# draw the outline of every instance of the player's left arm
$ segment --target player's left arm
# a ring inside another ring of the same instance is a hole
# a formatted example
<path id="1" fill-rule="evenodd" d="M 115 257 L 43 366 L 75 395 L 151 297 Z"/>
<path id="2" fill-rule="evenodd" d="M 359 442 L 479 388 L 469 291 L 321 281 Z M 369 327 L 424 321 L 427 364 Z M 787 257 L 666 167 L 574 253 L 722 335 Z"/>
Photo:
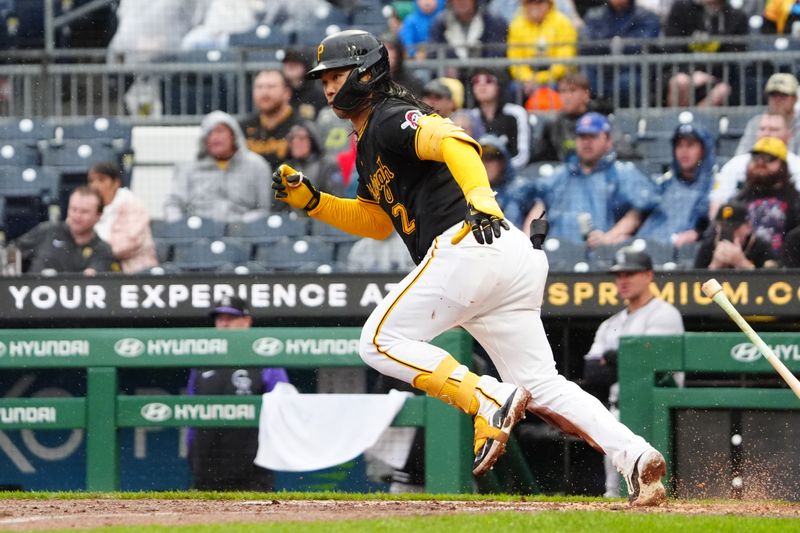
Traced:
<path id="1" fill-rule="evenodd" d="M 419 159 L 445 162 L 463 192 L 469 206 L 464 227 L 452 240 L 455 245 L 471 230 L 479 243 L 492 243 L 494 237 L 501 237 L 501 228 L 510 229 L 503 213 L 495 199 L 495 194 L 491 189 L 486 171 L 482 161 L 480 145 L 461 128 L 450 121 L 437 116 L 424 116 L 419 118 L 419 127 L 416 134 L 415 147 Z"/>

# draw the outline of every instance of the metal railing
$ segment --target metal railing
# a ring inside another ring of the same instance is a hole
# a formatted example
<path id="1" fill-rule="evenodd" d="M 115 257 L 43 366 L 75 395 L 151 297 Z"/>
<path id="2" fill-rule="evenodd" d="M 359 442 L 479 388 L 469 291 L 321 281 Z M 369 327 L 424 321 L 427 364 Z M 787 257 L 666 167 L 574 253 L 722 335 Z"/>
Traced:
<path id="1" fill-rule="evenodd" d="M 253 106 L 250 95 L 253 76 L 263 68 L 279 68 L 283 50 L 264 48 L 165 53 L 164 61 L 143 63 L 113 63 L 104 49 L 8 52 L 0 69 L 0 83 L 6 87 L 0 94 L 0 116 L 83 117 L 88 116 L 131 116 L 124 101 L 136 81 L 149 92 L 161 107 L 160 117 L 130 117 L 132 121 L 154 123 L 197 123 L 199 117 L 214 109 L 221 109 L 238 116 L 252 112 Z M 666 49 L 690 43 L 688 39 L 622 40 L 612 43 L 580 43 L 579 50 L 597 50 L 598 45 L 619 51 L 637 48 L 641 53 L 584 55 L 558 61 L 569 68 L 589 73 L 596 81 L 598 96 L 606 98 L 615 108 L 658 109 L 667 107 L 666 94 L 667 80 L 679 71 L 703 70 L 714 73 L 733 88 L 729 101 L 736 106 L 760 105 L 766 79 L 776 71 L 796 73 L 800 68 L 800 47 L 781 37 L 766 39 L 747 38 L 750 50 L 741 52 L 707 53 L 661 53 Z M 552 62 L 547 57 L 522 60 L 475 57 L 460 60 L 449 56 L 447 47 L 431 47 L 429 59 L 406 61 L 407 68 L 424 78 L 457 72 L 463 75 L 478 67 L 501 69 L 518 64 L 527 64 L 535 68 L 545 68 Z M 519 87 L 514 94 L 519 104 L 523 96 Z M 690 105 L 697 103 L 692 93 Z M 743 38 L 729 40 L 735 44 Z"/>

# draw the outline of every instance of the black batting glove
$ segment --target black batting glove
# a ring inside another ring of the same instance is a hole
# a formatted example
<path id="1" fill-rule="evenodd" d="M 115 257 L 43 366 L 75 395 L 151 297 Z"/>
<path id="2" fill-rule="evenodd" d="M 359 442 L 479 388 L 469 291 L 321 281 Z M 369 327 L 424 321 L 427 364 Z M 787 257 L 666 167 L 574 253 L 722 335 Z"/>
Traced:
<path id="1" fill-rule="evenodd" d="M 464 221 L 470 228 L 476 241 L 480 244 L 492 244 L 494 239 L 500 237 L 502 228 L 509 231 L 510 227 L 506 220 L 500 217 L 482 212 L 470 206 Z"/>

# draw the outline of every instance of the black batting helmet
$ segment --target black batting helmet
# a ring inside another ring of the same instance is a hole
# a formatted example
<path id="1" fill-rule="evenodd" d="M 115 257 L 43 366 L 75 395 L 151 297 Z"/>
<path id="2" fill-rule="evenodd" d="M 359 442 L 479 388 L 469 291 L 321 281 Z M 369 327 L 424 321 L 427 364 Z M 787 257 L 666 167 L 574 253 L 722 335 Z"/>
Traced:
<path id="1" fill-rule="evenodd" d="M 336 69 L 353 67 L 352 71 L 332 102 L 334 106 L 345 111 L 353 110 L 361 106 L 374 88 L 389 77 L 389 62 L 387 49 L 374 35 L 362 30 L 346 30 L 326 37 L 319 45 L 317 51 L 317 65 L 306 73 L 306 79 L 317 79 L 326 71 Z M 372 76 L 366 81 L 359 80 L 366 72 Z"/>

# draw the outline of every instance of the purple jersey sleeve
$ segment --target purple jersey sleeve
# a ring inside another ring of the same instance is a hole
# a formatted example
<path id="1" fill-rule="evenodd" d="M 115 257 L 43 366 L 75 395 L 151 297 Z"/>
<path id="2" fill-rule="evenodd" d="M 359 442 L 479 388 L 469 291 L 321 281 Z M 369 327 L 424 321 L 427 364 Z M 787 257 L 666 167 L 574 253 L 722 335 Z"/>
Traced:
<path id="1" fill-rule="evenodd" d="M 282 382 L 289 383 L 288 375 L 284 368 L 266 368 L 262 370 L 262 379 L 266 392 L 271 392 L 274 388 L 276 384 Z"/>

